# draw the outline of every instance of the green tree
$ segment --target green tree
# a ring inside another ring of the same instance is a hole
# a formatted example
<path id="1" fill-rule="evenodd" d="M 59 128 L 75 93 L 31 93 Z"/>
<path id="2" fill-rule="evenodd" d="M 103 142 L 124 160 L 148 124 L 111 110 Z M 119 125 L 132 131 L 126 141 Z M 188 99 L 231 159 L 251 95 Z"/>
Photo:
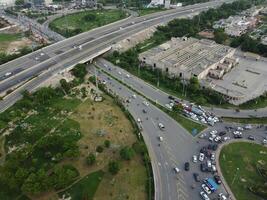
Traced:
<path id="1" fill-rule="evenodd" d="M 104 143 L 105 147 L 108 148 L 109 148 L 111 143 L 110 140 L 105 140 Z"/>
<path id="2" fill-rule="evenodd" d="M 120 169 L 120 167 L 118 161 L 110 161 L 108 165 L 109 172 L 114 175 L 118 173 Z"/>
<path id="3" fill-rule="evenodd" d="M 66 80 L 67 79 L 61 79 L 60 82 L 60 84 L 62 88 L 65 92 L 66 93 L 68 94 L 69 93 L 71 88 L 70 85 Z"/>
<path id="4" fill-rule="evenodd" d="M 134 150 L 130 147 L 124 146 L 126 147 L 123 147 L 120 151 L 120 155 L 122 159 L 127 160 L 131 160 L 133 158 L 134 154 Z"/>
<path id="5" fill-rule="evenodd" d="M 74 76 L 81 79 L 85 79 L 84 78 L 87 73 L 86 69 L 86 65 L 84 64 L 77 64 L 71 71 Z"/>
<path id="6" fill-rule="evenodd" d="M 226 33 L 225 33 L 223 29 L 217 29 L 216 31 L 215 29 L 214 36 L 214 40 L 217 42 L 215 43 L 223 44 L 226 40 L 228 37 Z"/>
<path id="7" fill-rule="evenodd" d="M 96 160 L 96 156 L 92 153 L 91 153 L 86 157 L 86 161 L 87 165 L 89 165 L 90 166 L 94 164 Z"/>
<path id="8" fill-rule="evenodd" d="M 24 5 L 24 0 L 16 0 L 15 3 L 15 5 L 20 6 Z"/>
<path id="9" fill-rule="evenodd" d="M 97 146 L 96 150 L 98 153 L 102 153 L 104 149 L 103 147 L 99 145 L 100 146 Z"/>

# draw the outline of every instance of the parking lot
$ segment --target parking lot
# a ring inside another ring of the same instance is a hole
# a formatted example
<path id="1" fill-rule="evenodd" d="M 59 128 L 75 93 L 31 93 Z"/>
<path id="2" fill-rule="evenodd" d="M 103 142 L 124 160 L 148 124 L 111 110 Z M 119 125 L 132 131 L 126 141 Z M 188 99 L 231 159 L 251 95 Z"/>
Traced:
<path id="1" fill-rule="evenodd" d="M 189 163 L 190 167 L 190 172 L 188 172 L 192 174 L 193 185 L 195 189 L 199 192 L 204 191 L 207 196 L 206 200 L 211 199 L 234 199 L 232 195 L 228 193 L 230 191 L 224 187 L 221 181 L 222 181 L 221 175 L 218 171 L 218 156 L 219 156 L 217 151 L 220 146 L 221 145 L 232 142 L 232 141 L 245 140 L 253 141 L 260 144 L 267 145 L 267 129 L 265 126 L 253 125 L 241 125 L 229 123 L 219 122 L 213 127 L 208 128 L 207 130 L 197 136 L 198 137 L 196 141 L 199 147 L 199 151 L 192 155 L 192 159 Z M 196 180 L 197 173 L 199 181 Z M 210 185 L 209 183 L 210 182 L 215 185 Z M 205 181 L 208 178 L 209 182 Z M 205 199 L 205 197 L 202 198 Z"/>
<path id="2" fill-rule="evenodd" d="M 267 85 L 267 78 L 266 80 L 267 72 L 267 62 L 263 60 L 256 61 L 255 59 L 245 58 L 241 56 L 236 56 L 240 59 L 239 64 L 235 67 L 229 72 L 224 75 L 222 80 L 218 79 L 208 79 L 212 82 L 208 83 L 213 87 L 213 89 L 224 94 L 231 96 L 241 97 L 241 99 L 233 101 L 234 104 L 240 104 L 258 96 L 262 94 L 266 91 Z"/>

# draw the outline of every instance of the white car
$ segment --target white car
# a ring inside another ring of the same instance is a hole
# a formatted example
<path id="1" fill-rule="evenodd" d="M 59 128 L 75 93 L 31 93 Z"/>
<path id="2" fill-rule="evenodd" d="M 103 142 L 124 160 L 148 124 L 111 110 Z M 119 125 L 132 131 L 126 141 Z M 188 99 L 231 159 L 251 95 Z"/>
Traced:
<path id="1" fill-rule="evenodd" d="M 212 165 L 210 160 L 207 160 L 207 167 L 210 168 L 211 168 Z"/>
<path id="2" fill-rule="evenodd" d="M 212 135 L 216 135 L 217 134 L 217 130 L 214 130 L 209 133 Z"/>
<path id="3" fill-rule="evenodd" d="M 191 160 L 195 163 L 197 163 L 197 156 L 195 155 L 193 155 L 193 160 Z"/>
<path id="4" fill-rule="evenodd" d="M 121 75 L 121 73 L 122 72 L 118 71 L 118 74 Z"/>
<path id="5" fill-rule="evenodd" d="M 237 127 L 236 131 L 237 130 L 238 131 L 242 131 L 245 130 L 241 127 Z"/>
<path id="6" fill-rule="evenodd" d="M 263 139 L 262 143 L 264 144 L 262 145 L 266 145 L 267 143 L 267 139 Z"/>
<path id="7" fill-rule="evenodd" d="M 210 200 L 210 199 L 207 194 L 203 191 L 200 192 L 200 196 L 201 196 L 203 200 Z"/>
<path id="8" fill-rule="evenodd" d="M 141 123 L 142 122 L 140 118 L 138 118 L 137 121 L 139 123 Z"/>
<path id="9" fill-rule="evenodd" d="M 164 130 L 165 128 L 165 126 L 161 123 L 159 123 L 158 126 L 161 130 Z"/>
<path id="10" fill-rule="evenodd" d="M 172 106 L 169 104 L 165 104 L 166 108 L 170 110 L 172 110 Z"/>
<path id="11" fill-rule="evenodd" d="M 226 141 L 232 139 L 228 136 L 226 136 L 225 138 L 224 136 L 224 141 Z"/>
<path id="12" fill-rule="evenodd" d="M 135 100 L 136 96 L 134 93 L 132 96 Z"/>
<path id="13" fill-rule="evenodd" d="M 178 167 L 175 167 L 174 169 L 175 173 L 179 173 L 180 171 Z"/>
<path id="14" fill-rule="evenodd" d="M 211 194 L 211 190 L 204 184 L 201 185 L 201 186 L 204 191 L 208 194 Z"/>
<path id="15" fill-rule="evenodd" d="M 125 75 L 127 76 L 125 77 L 130 78 L 130 75 L 128 74 Z"/>
<path id="16" fill-rule="evenodd" d="M 143 101 L 143 104 L 147 106 L 149 106 L 149 103 L 147 101 Z"/>
<path id="17" fill-rule="evenodd" d="M 220 200 L 227 200 L 226 196 L 222 193 L 221 193 L 218 195 Z"/>
<path id="18" fill-rule="evenodd" d="M 216 136 L 214 140 L 216 142 L 220 142 L 221 138 L 220 136 Z"/>
<path id="19" fill-rule="evenodd" d="M 204 160 L 205 156 L 203 153 L 200 153 L 199 156 L 199 161 L 203 162 L 202 161 Z"/>
<path id="20" fill-rule="evenodd" d="M 215 165 L 213 165 L 211 166 L 212 172 L 217 172 L 217 169 Z"/>
<path id="21" fill-rule="evenodd" d="M 163 141 L 163 137 L 160 136 L 158 137 L 160 142 L 161 142 Z"/>
<path id="22" fill-rule="evenodd" d="M 215 160 L 215 153 L 213 153 L 215 152 L 211 153 L 211 160 Z"/>

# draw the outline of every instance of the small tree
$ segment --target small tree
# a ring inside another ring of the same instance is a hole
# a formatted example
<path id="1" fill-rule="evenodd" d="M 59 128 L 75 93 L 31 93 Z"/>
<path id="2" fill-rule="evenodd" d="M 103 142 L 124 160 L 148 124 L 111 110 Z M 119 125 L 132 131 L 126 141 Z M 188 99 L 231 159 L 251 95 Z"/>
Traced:
<path id="1" fill-rule="evenodd" d="M 108 148 L 110 147 L 111 142 L 109 140 L 105 140 L 104 143 L 105 147 Z"/>
<path id="2" fill-rule="evenodd" d="M 133 158 L 134 154 L 134 150 L 130 147 L 126 147 L 128 146 L 125 147 L 120 150 L 120 155 L 122 159 L 127 160 L 131 160 Z"/>
<path id="3" fill-rule="evenodd" d="M 94 164 L 96 160 L 96 156 L 92 153 L 91 153 L 86 157 L 86 161 L 87 165 L 91 165 L 90 166 Z"/>
<path id="4" fill-rule="evenodd" d="M 120 169 L 118 161 L 110 161 L 108 165 L 109 172 L 114 175 L 118 173 L 119 169 Z"/>
<path id="5" fill-rule="evenodd" d="M 104 149 L 103 147 L 99 145 L 100 146 L 97 146 L 96 150 L 98 153 L 102 153 Z"/>

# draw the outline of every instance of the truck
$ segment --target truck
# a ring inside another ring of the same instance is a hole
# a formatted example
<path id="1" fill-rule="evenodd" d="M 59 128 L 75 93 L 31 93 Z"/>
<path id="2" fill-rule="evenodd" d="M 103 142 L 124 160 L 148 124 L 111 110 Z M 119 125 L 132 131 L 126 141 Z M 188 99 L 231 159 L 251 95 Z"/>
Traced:
<path id="1" fill-rule="evenodd" d="M 211 191 L 211 192 L 215 192 L 218 188 L 218 186 L 216 182 L 211 178 L 208 178 L 204 180 L 204 182 L 208 187 Z"/>

